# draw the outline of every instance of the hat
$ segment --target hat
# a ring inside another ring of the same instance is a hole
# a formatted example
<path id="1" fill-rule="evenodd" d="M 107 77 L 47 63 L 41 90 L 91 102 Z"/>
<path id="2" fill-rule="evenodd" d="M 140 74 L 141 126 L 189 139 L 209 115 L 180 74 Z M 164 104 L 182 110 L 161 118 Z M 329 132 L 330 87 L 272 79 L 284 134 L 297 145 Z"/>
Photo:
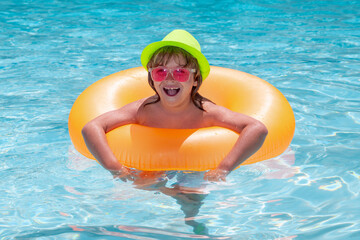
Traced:
<path id="1" fill-rule="evenodd" d="M 185 50 L 190 53 L 193 57 L 197 59 L 203 80 L 207 77 L 210 71 L 210 67 L 208 62 L 205 56 L 201 53 L 201 49 L 200 45 L 196 39 L 188 32 L 184 30 L 178 29 L 174 30 L 167 35 L 165 37 L 162 41 L 152 43 L 145 47 L 141 55 L 141 62 L 145 69 L 147 69 L 147 65 L 153 54 L 160 48 L 166 46 L 172 46 L 179 47 Z"/>

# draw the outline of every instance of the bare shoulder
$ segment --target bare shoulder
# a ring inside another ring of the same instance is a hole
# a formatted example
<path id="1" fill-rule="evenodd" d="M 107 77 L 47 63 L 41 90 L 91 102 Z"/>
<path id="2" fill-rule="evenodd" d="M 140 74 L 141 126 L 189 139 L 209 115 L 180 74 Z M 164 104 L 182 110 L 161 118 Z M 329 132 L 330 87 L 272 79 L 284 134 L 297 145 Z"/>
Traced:
<path id="1" fill-rule="evenodd" d="M 209 101 L 207 101 L 203 103 L 203 107 L 206 112 L 206 117 L 215 121 L 230 117 L 234 117 L 232 116 L 239 114 L 235 112 L 234 112 L 229 109 L 211 102 Z"/>
<path id="2" fill-rule="evenodd" d="M 245 114 L 237 112 L 235 112 L 225 107 L 218 105 L 215 104 L 211 102 L 204 102 L 203 106 L 206 112 L 206 121 L 212 126 L 216 126 L 223 127 L 231 129 L 235 131 L 240 131 L 245 127 L 250 124 L 253 124 L 259 121 Z"/>
<path id="3" fill-rule="evenodd" d="M 139 109 L 147 99 L 146 98 L 144 99 L 136 100 L 136 101 L 129 103 L 123 106 L 122 107 L 112 111 L 108 112 L 109 115 L 119 115 L 117 114 L 131 116 L 135 117 Z"/>
<path id="4" fill-rule="evenodd" d="M 143 106 L 147 104 L 152 103 L 158 100 L 155 94 L 154 96 L 146 97 L 148 98 L 141 99 L 137 101 L 139 103 Z"/>
<path id="5" fill-rule="evenodd" d="M 123 106 L 123 107 L 105 113 L 97 117 L 90 122 L 92 122 L 101 126 L 107 131 L 109 131 L 117 127 L 128 124 L 137 124 L 138 122 L 138 114 L 139 110 L 148 99 L 149 98 L 145 98 L 130 103 Z"/>

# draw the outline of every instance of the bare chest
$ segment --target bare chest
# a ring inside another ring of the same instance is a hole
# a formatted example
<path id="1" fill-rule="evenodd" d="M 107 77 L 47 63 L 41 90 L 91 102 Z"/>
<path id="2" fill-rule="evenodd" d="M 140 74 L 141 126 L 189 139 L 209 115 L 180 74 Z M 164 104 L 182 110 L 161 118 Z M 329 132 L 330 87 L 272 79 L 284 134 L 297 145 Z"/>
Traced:
<path id="1" fill-rule="evenodd" d="M 151 127 L 161 128 L 182 129 L 189 129 L 206 127 L 205 120 L 204 112 L 199 109 L 191 109 L 187 111 L 176 113 L 165 112 L 160 109 L 153 107 L 146 106 L 143 110 L 138 112 L 138 124 Z"/>

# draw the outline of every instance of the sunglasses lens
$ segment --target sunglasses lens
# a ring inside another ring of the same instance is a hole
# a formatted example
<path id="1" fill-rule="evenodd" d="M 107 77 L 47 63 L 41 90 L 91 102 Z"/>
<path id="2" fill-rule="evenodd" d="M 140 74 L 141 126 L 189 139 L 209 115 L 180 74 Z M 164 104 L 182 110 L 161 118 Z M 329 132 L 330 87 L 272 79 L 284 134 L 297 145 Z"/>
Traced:
<path id="1" fill-rule="evenodd" d="M 173 75 L 174 79 L 180 82 L 184 82 L 188 80 L 189 78 L 189 71 L 185 68 L 178 68 L 173 71 Z"/>
<path id="2" fill-rule="evenodd" d="M 151 72 L 152 77 L 154 81 L 162 81 L 166 79 L 167 75 L 167 70 L 164 68 L 159 67 L 154 69 Z"/>

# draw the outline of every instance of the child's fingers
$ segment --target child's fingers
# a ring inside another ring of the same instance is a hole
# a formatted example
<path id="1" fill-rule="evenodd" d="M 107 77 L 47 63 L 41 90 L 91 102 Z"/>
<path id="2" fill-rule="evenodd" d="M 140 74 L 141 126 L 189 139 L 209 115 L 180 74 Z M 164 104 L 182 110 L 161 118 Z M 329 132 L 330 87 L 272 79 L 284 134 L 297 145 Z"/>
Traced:
<path id="1" fill-rule="evenodd" d="M 130 175 L 126 175 L 126 177 L 123 173 L 121 176 L 114 176 L 115 179 L 119 179 L 124 182 L 127 182 L 128 180 L 130 181 L 134 181 L 134 177 Z"/>
<path id="2" fill-rule="evenodd" d="M 135 178 L 133 174 L 129 173 L 129 174 L 125 176 L 126 180 L 133 181 L 135 180 Z"/>
<path id="3" fill-rule="evenodd" d="M 226 181 L 226 177 L 229 172 L 227 171 L 221 170 L 217 170 L 217 169 L 215 170 L 211 170 L 205 173 L 204 175 L 204 179 L 208 181 L 215 182 Z"/>
<path id="4" fill-rule="evenodd" d="M 112 171 L 111 173 L 113 174 L 113 178 L 123 180 L 121 181 L 127 182 L 127 180 L 132 181 L 134 181 L 136 176 L 136 173 L 125 167 L 120 171 Z"/>

